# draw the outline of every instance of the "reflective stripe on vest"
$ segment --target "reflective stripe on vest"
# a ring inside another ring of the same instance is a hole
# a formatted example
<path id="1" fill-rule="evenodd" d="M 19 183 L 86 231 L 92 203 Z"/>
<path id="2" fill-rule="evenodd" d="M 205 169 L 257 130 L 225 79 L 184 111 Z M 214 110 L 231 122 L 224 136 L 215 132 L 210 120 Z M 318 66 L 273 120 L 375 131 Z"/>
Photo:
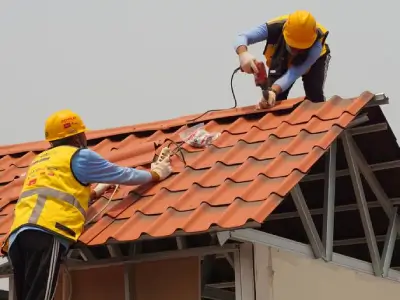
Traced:
<path id="1" fill-rule="evenodd" d="M 64 201 L 68 203 L 78 209 L 86 219 L 86 213 L 85 211 L 75 197 L 71 195 L 51 188 L 42 187 L 23 192 L 20 196 L 18 202 L 23 201 L 24 198 L 29 197 L 34 195 L 38 195 L 35 207 L 33 208 L 32 213 L 29 219 L 29 223 L 37 223 L 48 197 L 56 198 L 56 199 Z"/>
<path id="2" fill-rule="evenodd" d="M 74 242 L 78 240 L 83 231 L 91 192 L 90 186 L 83 184 L 76 179 L 71 169 L 71 159 L 81 150 L 72 146 L 58 146 L 49 149 L 39 154 L 30 165 L 23 185 L 22 190 L 14 211 L 14 217 L 9 231 L 6 236 L 5 241 L 1 249 L 3 253 L 8 252 L 8 239 L 11 234 L 23 226 L 31 225 L 43 229 Z"/>

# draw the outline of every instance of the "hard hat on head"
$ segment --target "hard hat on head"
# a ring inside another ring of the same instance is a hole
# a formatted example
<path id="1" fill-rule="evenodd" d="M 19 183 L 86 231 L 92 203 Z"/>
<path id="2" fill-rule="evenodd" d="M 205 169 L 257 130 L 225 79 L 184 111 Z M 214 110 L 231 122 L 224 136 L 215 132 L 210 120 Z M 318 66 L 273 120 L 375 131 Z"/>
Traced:
<path id="1" fill-rule="evenodd" d="M 289 16 L 284 26 L 283 30 L 283 34 L 286 44 L 293 48 L 300 49 L 306 49 L 311 47 L 315 41 L 317 37 L 317 27 L 316 20 L 310 12 L 302 10 L 298 10 L 291 14 Z"/>
<path id="2" fill-rule="evenodd" d="M 61 110 L 51 115 L 46 121 L 45 126 L 45 137 L 47 141 L 53 141 L 61 139 L 81 133 L 86 131 L 86 127 L 79 115 L 75 113 L 70 110 Z"/>

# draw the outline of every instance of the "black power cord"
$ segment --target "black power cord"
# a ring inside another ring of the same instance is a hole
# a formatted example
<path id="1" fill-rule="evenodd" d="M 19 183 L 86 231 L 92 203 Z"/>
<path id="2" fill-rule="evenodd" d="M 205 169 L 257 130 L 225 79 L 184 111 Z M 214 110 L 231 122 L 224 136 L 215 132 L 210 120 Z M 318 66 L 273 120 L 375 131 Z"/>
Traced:
<path id="1" fill-rule="evenodd" d="M 175 147 L 172 151 L 171 155 L 175 155 L 184 163 L 185 167 L 187 164 L 183 151 L 182 147 L 184 143 L 185 142 L 176 142 L 170 139 L 166 139 L 165 142 L 169 141 L 167 147 L 169 147 L 172 145 L 176 146 Z M 237 107 L 237 101 L 234 90 L 233 85 L 233 80 L 235 75 L 240 69 L 240 67 L 239 67 L 235 69 L 234 70 L 231 76 L 231 79 L 230 83 L 232 95 L 234 102 L 234 106 L 229 109 L 233 109 Z M 220 111 L 226 109 L 212 109 L 214 110 L 209 110 L 204 113 L 201 115 L 193 119 L 186 121 L 189 122 L 194 121 L 200 118 L 210 112 Z"/>
<path id="2" fill-rule="evenodd" d="M 233 81 L 235 74 L 240 70 L 240 66 L 233 71 L 233 72 L 231 76 L 231 83 L 230 81 L 232 95 L 234 102 L 234 106 L 228 109 L 233 109 L 237 107 L 237 100 L 234 91 L 233 85 Z M 201 115 L 193 119 L 187 120 L 187 122 L 191 122 L 196 120 L 202 117 L 208 113 L 210 112 L 214 112 L 224 110 L 226 109 L 212 109 L 214 110 L 209 110 L 204 113 Z"/>
<path id="3" fill-rule="evenodd" d="M 176 142 L 168 138 L 168 139 L 164 140 L 166 141 L 164 142 L 169 141 L 169 144 L 165 147 L 169 147 L 168 148 L 172 145 L 176 146 L 175 147 L 175 149 L 173 149 L 171 155 L 176 155 L 182 161 L 186 168 L 187 163 L 184 155 L 182 147 L 184 143 L 185 142 Z M 178 154 L 179 152 L 180 156 Z"/>

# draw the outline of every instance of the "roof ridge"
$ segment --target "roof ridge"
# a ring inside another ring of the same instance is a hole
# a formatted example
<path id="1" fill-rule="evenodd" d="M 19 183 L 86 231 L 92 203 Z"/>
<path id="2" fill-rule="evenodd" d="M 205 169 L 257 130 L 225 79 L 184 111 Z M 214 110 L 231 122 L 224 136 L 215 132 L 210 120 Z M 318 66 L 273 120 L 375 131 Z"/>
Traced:
<path id="1" fill-rule="evenodd" d="M 96 139 L 137 132 L 164 130 L 174 127 L 182 126 L 186 124 L 195 124 L 207 121 L 230 117 L 247 115 L 264 113 L 272 111 L 276 111 L 290 109 L 305 99 L 302 97 L 298 97 L 296 98 L 292 98 L 282 101 L 278 101 L 273 108 L 256 110 L 254 105 L 248 106 L 243 106 L 235 108 L 221 109 L 209 111 L 207 114 L 201 113 L 192 114 L 174 118 L 155 121 L 146 123 L 146 122 L 136 124 L 117 127 L 93 130 L 87 131 L 87 136 L 88 140 L 92 140 Z M 12 144 L 8 144 L 0 146 L 0 156 L 9 155 L 32 151 L 42 151 L 48 147 L 48 143 L 44 140 L 38 140 L 40 141 L 35 141 Z M 195 122 L 191 120 L 196 119 Z"/>

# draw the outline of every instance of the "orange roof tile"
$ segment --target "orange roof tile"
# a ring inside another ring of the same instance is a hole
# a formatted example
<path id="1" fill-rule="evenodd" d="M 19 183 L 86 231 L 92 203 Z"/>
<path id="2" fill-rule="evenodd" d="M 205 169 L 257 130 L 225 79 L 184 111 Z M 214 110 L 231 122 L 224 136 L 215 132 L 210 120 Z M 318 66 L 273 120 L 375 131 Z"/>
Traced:
<path id="1" fill-rule="evenodd" d="M 157 184 L 138 187 L 121 187 L 108 206 L 87 229 L 81 237 L 81 241 L 90 245 L 104 244 L 111 238 L 120 241 L 135 240 L 144 235 L 155 237 L 166 237 L 180 230 L 187 233 L 204 232 L 215 226 L 222 228 L 238 228 L 250 221 L 263 222 L 287 194 L 302 178 L 317 161 L 331 144 L 374 95 L 366 91 L 357 98 L 345 99 L 336 96 L 324 103 L 313 103 L 302 98 L 290 99 L 279 103 L 272 109 L 256 112 L 253 106 L 208 113 L 195 122 L 206 122 L 205 129 L 223 133 L 212 145 L 205 149 L 196 149 L 186 144 L 181 147 L 187 166 L 176 155 L 172 159 L 174 173 L 169 179 Z M 91 132 L 87 134 L 92 143 L 91 148 L 112 161 L 125 166 L 147 168 L 161 149 L 171 141 L 180 142 L 179 133 L 199 114 L 170 120 Z M 47 148 L 48 144 L 42 141 L 0 147 L 0 242 L 10 227 L 13 208 L 20 191 L 24 173 L 35 154 Z M 90 207 L 88 219 L 93 217 L 109 200 L 102 198 Z"/>

